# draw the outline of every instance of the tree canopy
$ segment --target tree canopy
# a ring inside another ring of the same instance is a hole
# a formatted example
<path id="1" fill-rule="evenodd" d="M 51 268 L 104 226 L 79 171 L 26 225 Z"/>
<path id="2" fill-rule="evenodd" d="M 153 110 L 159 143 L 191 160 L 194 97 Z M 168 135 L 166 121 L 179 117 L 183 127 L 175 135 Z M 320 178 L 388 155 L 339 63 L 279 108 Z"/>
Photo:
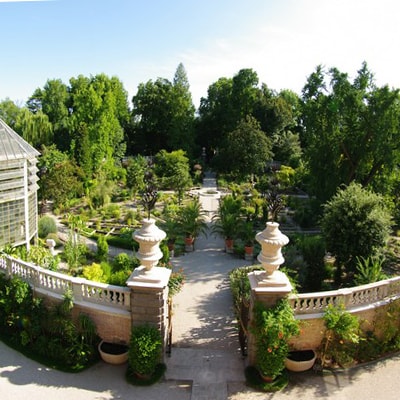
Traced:
<path id="1" fill-rule="evenodd" d="M 347 74 L 333 68 L 326 73 L 320 65 L 309 77 L 302 93 L 302 110 L 303 138 L 306 159 L 310 170 L 311 183 L 310 190 L 322 201 L 329 199 L 335 192 L 337 187 L 342 184 L 348 185 L 353 181 L 358 182 L 364 187 L 369 186 L 378 189 L 397 167 L 400 160 L 400 105 L 399 90 L 389 89 L 389 86 L 377 87 L 374 83 L 373 76 L 364 62 L 355 79 L 351 82 Z"/>

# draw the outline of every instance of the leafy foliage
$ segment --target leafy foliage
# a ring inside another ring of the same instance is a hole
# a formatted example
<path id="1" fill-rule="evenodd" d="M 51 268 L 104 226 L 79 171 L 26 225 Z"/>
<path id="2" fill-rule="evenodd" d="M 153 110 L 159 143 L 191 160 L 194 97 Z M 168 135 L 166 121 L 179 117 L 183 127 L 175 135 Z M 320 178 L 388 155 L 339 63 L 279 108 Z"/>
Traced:
<path id="1" fill-rule="evenodd" d="M 391 224 L 391 218 L 386 208 L 382 197 L 362 188 L 360 184 L 355 183 L 351 183 L 347 188 L 338 190 L 337 194 L 328 202 L 324 205 L 324 212 L 321 224 L 327 247 L 327 250 L 336 256 L 336 282 L 339 283 L 342 279 L 342 268 L 344 268 L 344 272 L 352 276 L 356 270 L 357 261 L 357 257 L 363 257 L 367 258 L 379 254 L 387 242 L 389 236 Z"/>
<path id="2" fill-rule="evenodd" d="M 357 317 L 349 313 L 342 304 L 335 306 L 330 303 L 326 309 L 323 317 L 326 329 L 325 335 L 321 345 L 322 363 L 323 367 L 327 359 L 330 359 L 342 366 L 345 366 L 352 363 L 356 354 L 357 346 L 360 340 L 360 325 Z"/>
<path id="3" fill-rule="evenodd" d="M 51 233 L 57 233 L 57 228 L 56 223 L 53 217 L 49 216 L 44 216 L 39 219 L 38 224 L 38 234 L 39 238 L 45 238 Z"/>
<path id="4" fill-rule="evenodd" d="M 4 341 L 23 352 L 45 364 L 59 369 L 72 371 L 84 368 L 97 359 L 97 351 L 96 347 L 98 339 L 94 323 L 84 314 L 79 315 L 76 320 L 72 319 L 73 300 L 71 293 L 65 293 L 63 300 L 53 307 L 46 308 L 41 299 L 34 297 L 30 286 L 18 278 L 8 279 L 0 273 L 0 335 Z"/>
<path id="5" fill-rule="evenodd" d="M 264 376 L 274 378 L 280 375 L 284 368 L 284 362 L 289 352 L 289 347 L 288 340 L 294 335 L 299 334 L 299 325 L 294 316 L 293 311 L 286 299 L 280 299 L 274 307 L 266 308 L 262 303 L 256 303 L 254 307 L 254 326 L 250 327 L 255 337 L 256 347 L 256 366 Z"/>
<path id="6" fill-rule="evenodd" d="M 353 82 L 349 81 L 348 74 L 340 72 L 337 68 L 332 68 L 326 73 L 320 65 L 315 72 L 310 75 L 303 90 L 302 100 L 303 140 L 305 144 L 305 154 L 310 171 L 310 190 L 322 203 L 330 198 L 341 184 L 349 185 L 353 181 L 360 183 L 364 187 L 371 185 L 377 191 L 384 193 L 387 180 L 399 163 L 399 127 L 400 103 L 399 90 L 392 90 L 388 86 L 380 87 L 375 86 L 372 73 L 368 69 L 367 64 L 363 63 Z"/>
<path id="7" fill-rule="evenodd" d="M 381 280 L 386 279 L 387 276 L 384 274 L 383 269 L 384 258 L 380 256 L 371 256 L 367 258 L 361 257 L 357 257 L 357 261 L 355 277 L 354 281 L 356 285 L 360 285 L 372 283 Z"/>
<path id="8" fill-rule="evenodd" d="M 158 363 L 160 363 L 162 346 L 161 334 L 157 328 L 147 325 L 141 325 L 132 327 L 129 349 L 129 366 L 133 372 L 143 375 L 151 375 L 155 370 Z"/>

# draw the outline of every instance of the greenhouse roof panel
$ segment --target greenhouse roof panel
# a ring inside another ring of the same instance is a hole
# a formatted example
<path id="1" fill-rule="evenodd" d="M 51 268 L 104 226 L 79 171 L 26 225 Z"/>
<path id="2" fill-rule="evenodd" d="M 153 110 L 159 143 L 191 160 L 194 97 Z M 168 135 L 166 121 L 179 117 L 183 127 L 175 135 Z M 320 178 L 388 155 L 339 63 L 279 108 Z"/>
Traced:
<path id="1" fill-rule="evenodd" d="M 30 159 L 39 156 L 40 154 L 37 150 L 28 143 L 19 135 L 13 130 L 0 118 L 0 162 L 13 160 L 20 159 Z"/>

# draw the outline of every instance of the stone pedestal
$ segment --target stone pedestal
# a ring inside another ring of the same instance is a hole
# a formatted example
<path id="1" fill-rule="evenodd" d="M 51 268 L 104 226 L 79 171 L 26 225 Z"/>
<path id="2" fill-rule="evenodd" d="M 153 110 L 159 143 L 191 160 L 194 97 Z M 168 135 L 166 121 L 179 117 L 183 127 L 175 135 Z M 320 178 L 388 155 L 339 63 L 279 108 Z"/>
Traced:
<path id="1" fill-rule="evenodd" d="M 148 324 L 154 326 L 159 329 L 163 341 L 164 349 L 166 348 L 168 336 L 168 284 L 171 273 L 170 269 L 163 267 L 153 267 L 149 272 L 145 267 L 141 266 L 134 270 L 127 282 L 127 286 L 131 289 L 131 322 L 133 326 Z"/>
<path id="2" fill-rule="evenodd" d="M 286 297 L 293 289 L 287 276 L 282 272 L 277 270 L 284 261 L 281 250 L 283 246 L 287 244 L 290 240 L 279 229 L 279 223 L 267 222 L 265 230 L 256 234 L 256 239 L 260 244 L 262 249 L 257 258 L 263 266 L 264 271 L 254 271 L 248 274 L 251 288 L 250 311 L 251 319 L 255 302 L 260 302 L 269 307 L 273 306 L 282 298 Z M 248 361 L 250 365 L 254 365 L 255 361 L 255 341 L 253 335 L 249 332 L 248 343 Z"/>
<path id="3" fill-rule="evenodd" d="M 159 329 L 164 343 L 164 349 L 167 343 L 168 321 L 168 284 L 171 273 L 170 269 L 163 267 L 155 267 L 163 255 L 158 244 L 166 237 L 166 233 L 157 227 L 154 219 L 144 219 L 141 229 L 134 232 L 133 237 L 139 244 L 139 250 L 136 255 L 141 262 L 141 265 L 133 271 L 127 282 L 127 286 L 131 289 L 131 320 L 132 326 L 147 324 L 154 326 Z"/>

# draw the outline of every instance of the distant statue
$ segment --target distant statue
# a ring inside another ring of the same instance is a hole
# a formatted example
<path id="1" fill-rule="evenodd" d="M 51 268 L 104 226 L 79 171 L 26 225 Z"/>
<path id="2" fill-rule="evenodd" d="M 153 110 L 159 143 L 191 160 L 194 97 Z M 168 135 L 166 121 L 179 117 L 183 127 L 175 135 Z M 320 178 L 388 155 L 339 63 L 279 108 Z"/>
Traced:
<path id="1" fill-rule="evenodd" d="M 154 208 L 158 197 L 158 192 L 157 192 L 153 177 L 153 172 L 149 168 L 145 173 L 144 180 L 145 184 L 145 188 L 142 194 L 142 198 L 141 202 L 147 214 L 147 219 L 150 219 L 151 212 Z"/>

